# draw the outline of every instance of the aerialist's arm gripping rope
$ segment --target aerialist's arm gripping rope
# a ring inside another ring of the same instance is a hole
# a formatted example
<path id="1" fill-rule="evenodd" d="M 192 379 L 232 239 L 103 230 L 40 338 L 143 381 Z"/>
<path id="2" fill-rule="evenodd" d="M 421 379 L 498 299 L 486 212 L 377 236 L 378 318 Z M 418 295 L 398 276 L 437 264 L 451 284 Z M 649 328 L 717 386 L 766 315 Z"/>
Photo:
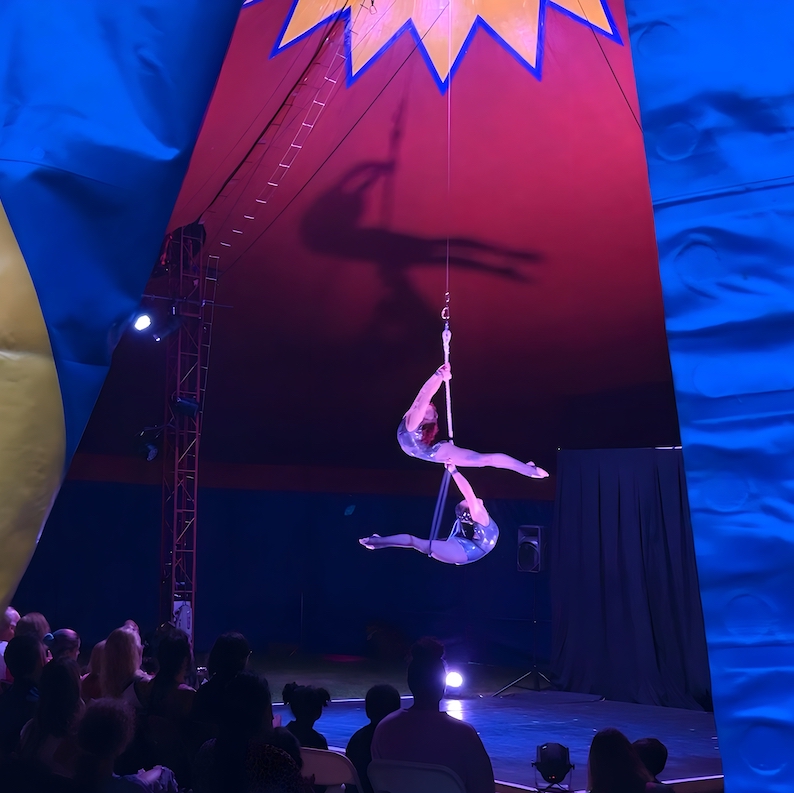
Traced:
<path id="1" fill-rule="evenodd" d="M 447 462 L 445 465 L 447 471 L 450 473 L 462 496 L 469 506 L 469 509 L 474 520 L 484 525 L 488 523 L 490 519 L 486 510 L 477 497 L 469 481 L 461 474 L 453 463 Z"/>
<path id="2" fill-rule="evenodd" d="M 422 423 L 426 412 L 434 395 L 435 395 L 443 380 L 448 382 L 451 377 L 451 368 L 449 364 L 445 363 L 434 372 L 421 388 L 416 397 L 411 407 L 405 416 L 406 428 L 409 432 L 415 431 Z"/>

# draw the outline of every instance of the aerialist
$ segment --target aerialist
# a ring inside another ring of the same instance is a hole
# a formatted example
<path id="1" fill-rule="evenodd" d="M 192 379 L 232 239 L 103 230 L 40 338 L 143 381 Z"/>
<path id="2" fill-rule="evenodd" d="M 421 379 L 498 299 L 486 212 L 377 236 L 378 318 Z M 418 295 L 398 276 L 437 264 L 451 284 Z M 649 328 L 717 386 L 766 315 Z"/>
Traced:
<path id="1" fill-rule="evenodd" d="M 389 547 L 412 548 L 439 561 L 449 564 L 464 565 L 477 561 L 482 558 L 495 547 L 499 534 L 499 529 L 488 513 L 482 500 L 477 498 L 470 484 L 452 463 L 447 463 L 446 467 L 464 498 L 455 508 L 456 519 L 449 537 L 444 540 L 427 540 L 408 534 L 399 534 L 382 537 L 376 534 L 359 540 L 362 545 L 371 550 Z"/>
<path id="2" fill-rule="evenodd" d="M 531 478 L 547 478 L 549 473 L 532 462 L 524 463 L 506 454 L 500 453 L 480 453 L 467 449 L 457 447 L 452 441 L 434 441 L 438 434 L 438 413 L 432 399 L 443 381 L 451 379 L 451 367 L 446 363 L 439 367 L 421 388 L 408 412 L 404 416 L 398 428 L 397 438 L 400 446 L 406 454 L 426 461 L 443 463 L 450 462 L 460 467 L 492 467 L 510 470 Z"/>

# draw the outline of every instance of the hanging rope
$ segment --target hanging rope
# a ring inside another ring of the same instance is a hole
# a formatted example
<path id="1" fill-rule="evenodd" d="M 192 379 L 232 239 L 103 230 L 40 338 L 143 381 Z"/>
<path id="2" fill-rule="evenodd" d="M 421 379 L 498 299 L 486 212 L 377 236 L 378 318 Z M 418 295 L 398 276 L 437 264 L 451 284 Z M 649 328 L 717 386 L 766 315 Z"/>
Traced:
<path id="1" fill-rule="evenodd" d="M 438 537 L 439 531 L 450 483 L 451 475 L 449 471 L 445 469 L 437 499 L 429 538 L 431 545 Z M 449 328 L 450 306 L 450 295 L 448 290 L 445 296 L 445 305 L 440 317 L 444 320 L 444 329 L 442 333 L 442 343 L 445 365 L 450 363 L 450 344 L 452 335 Z M 453 433 L 450 380 L 445 379 L 447 425 L 450 442 L 453 438 Z M 427 555 L 430 555 L 430 547 Z"/>
<path id="2" fill-rule="evenodd" d="M 431 544 L 437 540 L 444 509 L 446 502 L 451 476 L 449 471 L 445 469 L 438 495 L 435 507 L 432 525 L 429 539 Z M 431 549 L 428 549 L 428 556 L 431 556 Z"/>
<path id="3" fill-rule="evenodd" d="M 452 0 L 449 1 L 448 8 L 448 61 L 446 97 L 447 103 L 446 125 L 447 139 L 447 197 L 445 283 L 445 304 L 441 312 L 441 317 L 444 322 L 444 328 L 442 332 L 442 345 L 445 365 L 450 363 L 450 344 L 452 336 L 450 328 L 450 253 L 451 237 L 450 233 L 451 223 L 451 75 L 452 67 L 451 53 L 452 43 Z M 428 555 L 432 556 L 432 544 L 438 537 L 451 479 L 451 473 L 445 468 L 436 503 L 429 539 Z M 445 383 L 447 430 L 451 443 L 454 436 L 452 417 L 451 386 L 450 379 L 446 378 Z"/>

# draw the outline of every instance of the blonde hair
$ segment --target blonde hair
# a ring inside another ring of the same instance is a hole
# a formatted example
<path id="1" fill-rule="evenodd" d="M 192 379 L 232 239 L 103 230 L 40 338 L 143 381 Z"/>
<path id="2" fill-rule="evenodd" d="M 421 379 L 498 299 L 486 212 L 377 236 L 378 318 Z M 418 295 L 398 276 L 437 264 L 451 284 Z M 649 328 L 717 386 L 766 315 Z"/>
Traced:
<path id="1" fill-rule="evenodd" d="M 88 670 L 90 674 L 99 675 L 102 667 L 102 662 L 106 641 L 107 640 L 102 640 L 95 645 L 92 650 L 88 666 Z"/>
<path id="2" fill-rule="evenodd" d="M 125 626 L 114 630 L 107 638 L 103 652 L 99 677 L 101 690 L 104 697 L 120 697 L 129 684 L 134 680 L 140 670 L 142 655 L 142 649 L 140 638 L 136 632 Z"/>

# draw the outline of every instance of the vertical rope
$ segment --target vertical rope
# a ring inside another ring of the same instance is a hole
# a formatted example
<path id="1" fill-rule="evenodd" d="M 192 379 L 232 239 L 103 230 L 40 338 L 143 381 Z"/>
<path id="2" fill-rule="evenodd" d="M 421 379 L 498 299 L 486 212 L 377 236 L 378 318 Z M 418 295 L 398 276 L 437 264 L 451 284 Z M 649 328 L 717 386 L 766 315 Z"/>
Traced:
<path id="1" fill-rule="evenodd" d="M 450 472 L 445 469 L 438 495 L 433 518 L 429 539 L 430 543 L 436 541 L 438 537 L 445 504 L 446 502 L 451 476 Z M 432 555 L 432 546 L 428 550 L 428 556 Z"/>
<path id="2" fill-rule="evenodd" d="M 446 97 L 447 103 L 446 123 L 447 139 L 447 174 L 446 233 L 445 279 L 445 304 L 440 315 L 444 321 L 444 329 L 442 333 L 442 341 L 445 365 L 449 363 L 451 334 L 449 326 L 450 314 L 450 282 L 451 208 L 451 119 L 452 15 L 452 0 L 448 2 L 448 64 Z M 432 556 L 432 544 L 438 537 L 451 478 L 450 472 L 445 469 L 437 499 L 430 534 L 430 542 L 427 555 Z M 446 379 L 445 384 L 447 425 L 448 435 L 451 442 L 453 434 L 450 380 Z"/>
<path id="3" fill-rule="evenodd" d="M 451 208 L 451 138 L 452 54 L 453 12 L 452 0 L 448 2 L 448 65 L 446 99 L 447 165 L 447 202 L 446 235 L 445 280 L 445 305 L 441 315 L 446 323 L 442 335 L 442 342 L 444 353 L 444 363 L 449 364 L 451 333 L 449 326 L 450 314 L 450 266 L 451 228 L 452 213 Z M 451 389 L 449 380 L 445 380 L 447 427 L 450 440 L 454 437 L 452 418 Z"/>

